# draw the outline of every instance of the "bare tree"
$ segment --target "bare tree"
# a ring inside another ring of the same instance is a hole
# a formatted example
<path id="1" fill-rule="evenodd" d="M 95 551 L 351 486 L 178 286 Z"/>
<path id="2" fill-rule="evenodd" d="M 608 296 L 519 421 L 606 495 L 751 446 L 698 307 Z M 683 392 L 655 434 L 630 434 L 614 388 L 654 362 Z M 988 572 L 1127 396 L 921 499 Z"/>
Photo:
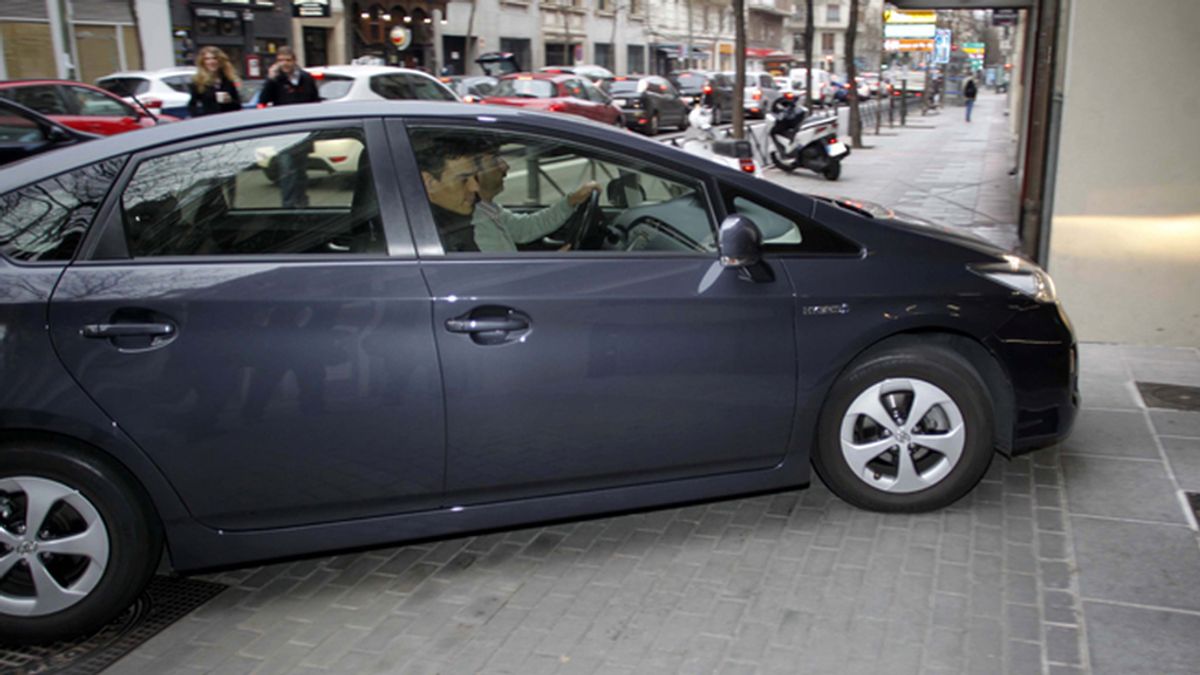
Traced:
<path id="1" fill-rule="evenodd" d="M 805 86 L 806 107 L 811 109 L 813 103 L 812 80 L 812 66 L 813 40 L 815 35 L 814 18 L 814 9 L 813 0 L 806 0 L 806 19 L 804 37 Z"/>
<path id="2" fill-rule="evenodd" d="M 744 106 L 741 102 L 744 96 L 745 86 L 745 56 L 746 45 L 744 0 L 733 0 L 733 6 L 735 17 L 735 78 L 733 116 L 732 122 L 734 138 L 740 140 L 745 138 L 744 121 Z"/>
<path id="3" fill-rule="evenodd" d="M 857 69 L 855 61 L 855 44 L 858 27 L 859 11 L 859 0 L 851 0 L 849 23 L 845 41 L 845 57 L 847 68 L 847 80 L 849 108 L 849 128 L 853 147 L 857 149 L 863 147 L 862 140 L 861 117 L 860 113 L 857 80 Z"/>
<path id="4" fill-rule="evenodd" d="M 463 57 L 463 74 L 467 74 L 468 70 L 473 62 L 473 49 L 474 45 L 473 26 L 476 14 L 477 4 L 477 0 L 470 0 L 471 4 L 464 42 Z"/>

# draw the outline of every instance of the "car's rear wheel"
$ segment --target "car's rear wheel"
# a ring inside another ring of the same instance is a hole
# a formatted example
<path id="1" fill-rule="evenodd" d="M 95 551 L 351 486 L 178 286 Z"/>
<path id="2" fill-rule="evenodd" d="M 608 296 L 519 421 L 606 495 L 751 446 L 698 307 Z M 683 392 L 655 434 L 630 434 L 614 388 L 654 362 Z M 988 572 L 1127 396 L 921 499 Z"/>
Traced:
<path id="1" fill-rule="evenodd" d="M 649 123 L 646 128 L 647 135 L 654 136 L 659 133 L 660 123 L 659 113 L 655 112 L 651 117 Z"/>
<path id="2" fill-rule="evenodd" d="M 161 534 L 156 521 L 124 472 L 73 449 L 50 445 L 19 443 L 0 446 L 0 637 L 13 642 L 40 642 L 62 639 L 99 629 L 138 597 L 156 567 L 161 549 Z"/>
<path id="3" fill-rule="evenodd" d="M 872 352 L 855 361 L 834 385 L 821 414 L 814 467 L 831 490 L 846 501 L 866 509 L 889 512 L 918 512 L 944 507 L 963 497 L 981 480 L 994 454 L 991 402 L 985 383 L 969 361 L 948 347 L 911 342 Z"/>

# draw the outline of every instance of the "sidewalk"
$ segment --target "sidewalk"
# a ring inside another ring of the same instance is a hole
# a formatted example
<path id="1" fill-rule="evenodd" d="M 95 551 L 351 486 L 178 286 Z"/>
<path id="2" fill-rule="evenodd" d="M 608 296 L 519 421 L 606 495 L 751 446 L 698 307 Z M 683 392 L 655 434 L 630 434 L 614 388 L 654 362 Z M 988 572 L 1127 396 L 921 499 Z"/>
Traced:
<path id="1" fill-rule="evenodd" d="M 871 128 L 864 128 L 863 143 L 869 147 L 854 151 L 844 162 L 840 179 L 832 183 L 810 171 L 800 170 L 790 175 L 772 168 L 767 171 L 766 178 L 803 192 L 871 201 L 945 225 L 963 227 L 1007 249 L 1017 248 L 1018 192 L 1017 179 L 1008 173 L 1015 165 L 1015 143 L 1009 139 L 1004 95 L 981 91 L 971 123 L 965 123 L 963 107 L 948 106 L 922 117 L 918 104 L 911 104 L 906 126 L 901 127 L 898 105 L 894 114 L 895 128 L 888 128 L 885 111 L 878 137 Z M 840 138 L 849 144 L 847 113 L 842 107 L 839 118 Z"/>

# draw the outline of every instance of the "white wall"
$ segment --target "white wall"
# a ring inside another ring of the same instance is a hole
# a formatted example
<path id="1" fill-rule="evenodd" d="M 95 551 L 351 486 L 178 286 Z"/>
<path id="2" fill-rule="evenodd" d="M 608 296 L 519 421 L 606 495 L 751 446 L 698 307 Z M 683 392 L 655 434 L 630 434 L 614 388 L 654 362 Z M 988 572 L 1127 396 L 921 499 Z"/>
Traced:
<path id="1" fill-rule="evenodd" d="M 152 70 L 174 66 L 173 34 L 169 3 L 162 0 L 135 0 L 143 59 L 143 69 Z"/>
<path id="2" fill-rule="evenodd" d="M 1200 67 L 1200 0 L 1072 0 L 1071 5 L 1062 121 L 1048 264 L 1081 340 L 1171 345 L 1200 346 L 1200 92 L 1191 75 Z"/>

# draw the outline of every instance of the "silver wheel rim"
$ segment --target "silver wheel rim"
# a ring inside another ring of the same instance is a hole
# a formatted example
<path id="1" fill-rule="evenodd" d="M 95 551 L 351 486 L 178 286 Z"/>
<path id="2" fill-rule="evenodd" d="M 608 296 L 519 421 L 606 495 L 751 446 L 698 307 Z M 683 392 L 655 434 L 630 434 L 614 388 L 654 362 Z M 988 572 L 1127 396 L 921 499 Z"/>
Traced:
<path id="1" fill-rule="evenodd" d="M 888 493 L 905 494 L 927 489 L 941 482 L 960 461 L 965 447 L 966 431 L 961 411 L 953 399 L 940 388 L 923 380 L 911 378 L 886 379 L 869 387 L 855 398 L 844 415 L 839 438 L 843 459 L 857 478 L 875 489 Z"/>
<path id="2" fill-rule="evenodd" d="M 95 589 L 107 567 L 110 547 L 109 536 L 103 520 L 94 505 L 75 489 L 53 480 L 26 476 L 0 478 L 0 496 L 4 497 L 6 505 L 0 512 L 0 570 L 0 613 L 21 616 L 44 616 L 64 610 L 83 600 Z M 24 502 L 24 516 L 13 516 L 13 505 Z"/>

